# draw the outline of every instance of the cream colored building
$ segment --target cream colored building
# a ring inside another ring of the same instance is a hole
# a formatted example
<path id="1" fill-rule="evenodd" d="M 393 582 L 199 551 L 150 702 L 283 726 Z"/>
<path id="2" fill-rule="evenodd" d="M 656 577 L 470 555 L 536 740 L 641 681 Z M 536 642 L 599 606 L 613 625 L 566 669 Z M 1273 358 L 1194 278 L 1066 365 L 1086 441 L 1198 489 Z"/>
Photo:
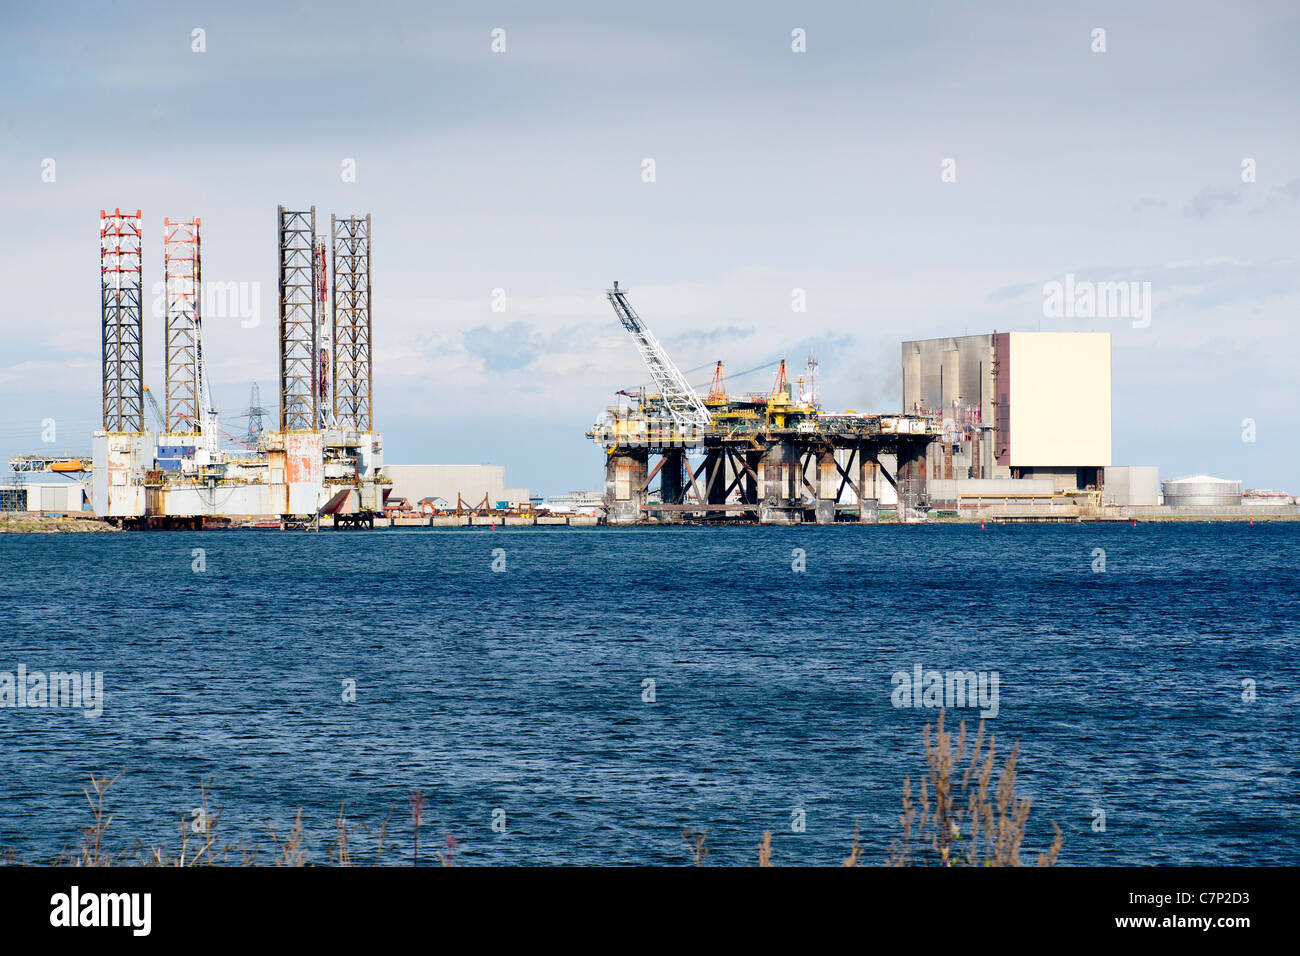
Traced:
<path id="1" fill-rule="evenodd" d="M 529 489 L 506 487 L 505 466 L 489 465 L 466 465 L 390 464 L 385 466 L 385 474 L 393 481 L 390 498 L 403 497 L 414 505 L 426 497 L 442 498 L 453 508 L 459 497 L 468 505 L 478 505 L 486 494 L 490 507 L 496 507 L 500 501 L 512 505 L 529 502 Z"/>
<path id="2" fill-rule="evenodd" d="M 1109 333 L 1010 332 L 912 341 L 902 344 L 902 411 L 931 415 L 943 421 L 946 439 L 930 448 L 926 471 L 931 478 L 1053 478 L 1058 491 L 1101 487 L 1103 468 L 1112 465 L 1111 426 L 1111 341 Z"/>

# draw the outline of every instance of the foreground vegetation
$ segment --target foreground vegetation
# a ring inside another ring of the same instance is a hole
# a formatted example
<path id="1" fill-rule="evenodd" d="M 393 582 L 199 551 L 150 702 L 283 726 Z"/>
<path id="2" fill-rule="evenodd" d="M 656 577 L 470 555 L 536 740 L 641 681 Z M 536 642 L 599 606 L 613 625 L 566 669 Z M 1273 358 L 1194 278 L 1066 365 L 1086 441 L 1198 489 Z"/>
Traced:
<path id="1" fill-rule="evenodd" d="M 933 736 L 928 723 L 923 730 L 927 769 L 920 778 L 919 797 L 914 795 L 910 776 L 903 781 L 900 831 L 885 862 L 894 866 L 1019 866 L 1032 801 L 1016 794 L 1018 743 L 1001 766 L 995 785 L 995 737 L 987 736 L 981 720 L 973 744 L 968 741 L 965 723 L 961 723 L 955 746 L 941 710 Z M 281 834 L 268 822 L 261 844 L 236 846 L 219 842 L 221 811 L 209 808 L 209 783 L 200 784 L 200 802 L 191 819 L 180 818 L 178 843 L 170 847 L 136 844 L 126 850 L 109 850 L 106 840 L 112 820 L 106 801 L 118 777 L 92 775 L 84 792 L 90 808 L 90 823 L 81 830 L 77 848 L 58 857 L 51 865 L 94 866 L 146 865 L 151 866 L 251 865 L 302 866 L 314 863 L 305 844 L 300 808 L 289 831 Z M 348 819 L 341 804 L 320 862 L 333 866 L 397 864 L 402 846 L 389 833 L 395 807 L 377 829 Z M 410 861 L 420 865 L 420 839 L 426 798 L 420 790 L 408 796 Z M 708 829 L 684 828 L 682 838 L 689 861 L 702 867 L 709 859 Z M 457 840 L 445 833 L 439 847 L 426 859 L 447 867 L 456 865 Z M 1035 856 L 1038 866 L 1055 865 L 1063 844 L 1061 830 L 1053 823 L 1054 839 L 1048 848 Z M 856 823 L 842 865 L 853 866 L 866 864 Z M 757 865 L 774 867 L 771 831 L 765 831 L 757 847 Z M 26 862 L 9 853 L 2 861 L 13 864 Z"/>

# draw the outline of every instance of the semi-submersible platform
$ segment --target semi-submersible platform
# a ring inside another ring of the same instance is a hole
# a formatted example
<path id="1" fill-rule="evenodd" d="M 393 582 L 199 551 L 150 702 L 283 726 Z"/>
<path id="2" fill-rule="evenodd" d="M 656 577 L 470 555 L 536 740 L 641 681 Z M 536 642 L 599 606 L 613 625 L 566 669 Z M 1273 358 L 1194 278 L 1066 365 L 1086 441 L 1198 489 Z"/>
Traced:
<path id="1" fill-rule="evenodd" d="M 608 524 L 666 523 L 687 521 L 738 522 L 785 525 L 812 522 L 828 525 L 837 521 L 879 522 L 883 487 L 892 486 L 897 521 L 913 521 L 926 503 L 926 449 L 941 436 L 941 423 L 928 416 L 827 413 L 820 409 L 812 376 L 791 383 L 782 360 L 771 392 L 732 397 L 726 393 L 722 362 L 718 363 L 709 393 L 701 399 L 630 304 L 617 282 L 606 293 L 621 324 L 633 337 L 658 391 L 620 392 L 627 400 L 608 408 L 586 435 L 605 451 L 604 505 Z M 650 486 L 658 478 L 657 496 Z"/>

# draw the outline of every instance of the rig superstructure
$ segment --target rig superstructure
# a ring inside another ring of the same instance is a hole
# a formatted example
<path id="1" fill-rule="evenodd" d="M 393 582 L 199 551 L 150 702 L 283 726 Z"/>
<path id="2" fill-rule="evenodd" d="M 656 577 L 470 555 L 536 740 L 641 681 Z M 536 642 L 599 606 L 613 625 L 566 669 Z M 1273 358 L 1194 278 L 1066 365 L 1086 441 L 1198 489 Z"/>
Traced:
<path id="1" fill-rule="evenodd" d="M 100 212 L 103 367 L 103 427 L 93 434 L 93 499 L 96 514 L 135 526 L 202 526 L 204 519 L 237 516 L 275 517 L 282 527 L 317 524 L 321 515 L 332 515 L 336 525 L 369 525 L 381 513 L 390 483 L 383 475 L 383 436 L 373 430 L 370 289 L 370 216 L 331 217 L 333 303 L 328 300 L 325 242 L 316 237 L 316 207 L 298 211 L 277 208 L 279 389 L 278 430 L 250 429 L 250 441 L 222 432 L 210 392 L 203 333 L 200 220 L 163 221 L 165 399 L 161 407 L 143 381 L 143 215 Z M 244 448 L 223 448 L 223 436 Z M 148 427 L 146 402 L 158 427 Z"/>

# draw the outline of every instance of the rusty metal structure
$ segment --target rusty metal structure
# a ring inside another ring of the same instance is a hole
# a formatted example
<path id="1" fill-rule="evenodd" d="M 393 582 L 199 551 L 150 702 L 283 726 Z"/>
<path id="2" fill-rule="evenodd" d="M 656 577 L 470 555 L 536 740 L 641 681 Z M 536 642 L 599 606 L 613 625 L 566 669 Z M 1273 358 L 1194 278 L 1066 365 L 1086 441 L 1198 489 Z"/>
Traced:
<path id="1" fill-rule="evenodd" d="M 371 256 L 371 220 L 369 215 L 338 218 L 331 215 L 333 295 L 333 416 L 338 427 L 367 431 L 372 428 L 373 391 L 372 383 Z"/>
<path id="2" fill-rule="evenodd" d="M 143 366 L 142 250 L 142 213 L 123 214 L 119 208 L 110 213 L 100 212 L 102 368 L 102 405 L 103 427 L 110 431 L 142 434 L 145 430 Z"/>
<path id="3" fill-rule="evenodd" d="M 696 395 L 632 393 L 631 401 L 609 407 L 586 435 L 605 450 L 605 508 L 607 524 L 668 523 L 685 520 L 754 521 L 764 524 L 830 523 L 850 519 L 866 523 L 878 522 L 883 486 L 887 482 L 896 493 L 898 521 L 914 520 L 926 503 L 926 448 L 940 436 L 935 422 L 920 416 L 824 412 L 817 401 L 812 376 L 817 364 L 810 358 L 809 377 L 791 383 L 782 360 L 771 392 L 728 397 L 721 362 L 715 370 L 712 388 L 702 404 Z M 608 293 L 624 327 L 625 292 L 616 286 Z M 706 411 L 706 421 L 698 426 L 692 413 L 697 403 Z M 651 483 L 659 476 L 658 502 L 651 501 Z M 895 463 L 892 475 L 885 463 L 889 458 Z"/>
<path id="4" fill-rule="evenodd" d="M 317 357 L 314 369 L 315 383 L 321 428 L 334 424 L 331 404 L 332 380 L 332 343 L 328 288 L 328 275 L 325 239 L 317 235 L 313 240 L 313 249 L 317 331 L 316 338 L 316 351 Z"/>
<path id="5" fill-rule="evenodd" d="M 364 244 L 349 252 L 348 274 L 364 275 L 364 298 L 354 299 L 365 331 L 364 416 L 354 414 L 346 425 L 334 425 L 325 403 L 332 394 L 328 377 L 336 362 L 329 347 L 329 329 L 320 326 L 327 310 L 325 247 L 315 238 L 315 210 L 291 211 L 280 205 L 277 216 L 280 305 L 279 346 L 281 392 L 280 429 L 263 432 L 256 386 L 251 401 L 249 442 L 234 434 L 224 437 L 244 448 L 223 447 L 218 413 L 210 398 L 203 348 L 200 219 L 164 223 L 166 413 L 143 385 L 140 358 L 140 216 L 100 215 L 104 353 L 104 426 L 92 438 L 91 498 L 97 514 L 132 527 L 203 527 L 206 522 L 242 517 L 273 518 L 283 527 L 319 527 L 321 516 L 332 516 L 334 526 L 371 526 L 392 485 L 383 472 L 383 437 L 370 428 L 369 217 L 365 218 Z M 146 401 L 157 418 L 156 431 L 147 426 L 143 412 Z"/>
<path id="6" fill-rule="evenodd" d="M 317 359 L 316 272 L 317 262 L 314 250 L 316 215 L 314 206 L 304 211 L 291 211 L 279 205 L 277 215 L 277 229 L 279 256 L 278 300 L 279 304 L 279 333 L 280 431 L 314 431 L 320 428 L 320 396 L 317 380 Z"/>
<path id="7" fill-rule="evenodd" d="M 165 362 L 165 406 L 163 428 L 166 433 L 177 435 L 198 433 L 202 409 L 202 392 L 200 380 L 201 356 L 201 274 L 200 219 L 175 222 L 165 218 L 163 231 Z"/>

